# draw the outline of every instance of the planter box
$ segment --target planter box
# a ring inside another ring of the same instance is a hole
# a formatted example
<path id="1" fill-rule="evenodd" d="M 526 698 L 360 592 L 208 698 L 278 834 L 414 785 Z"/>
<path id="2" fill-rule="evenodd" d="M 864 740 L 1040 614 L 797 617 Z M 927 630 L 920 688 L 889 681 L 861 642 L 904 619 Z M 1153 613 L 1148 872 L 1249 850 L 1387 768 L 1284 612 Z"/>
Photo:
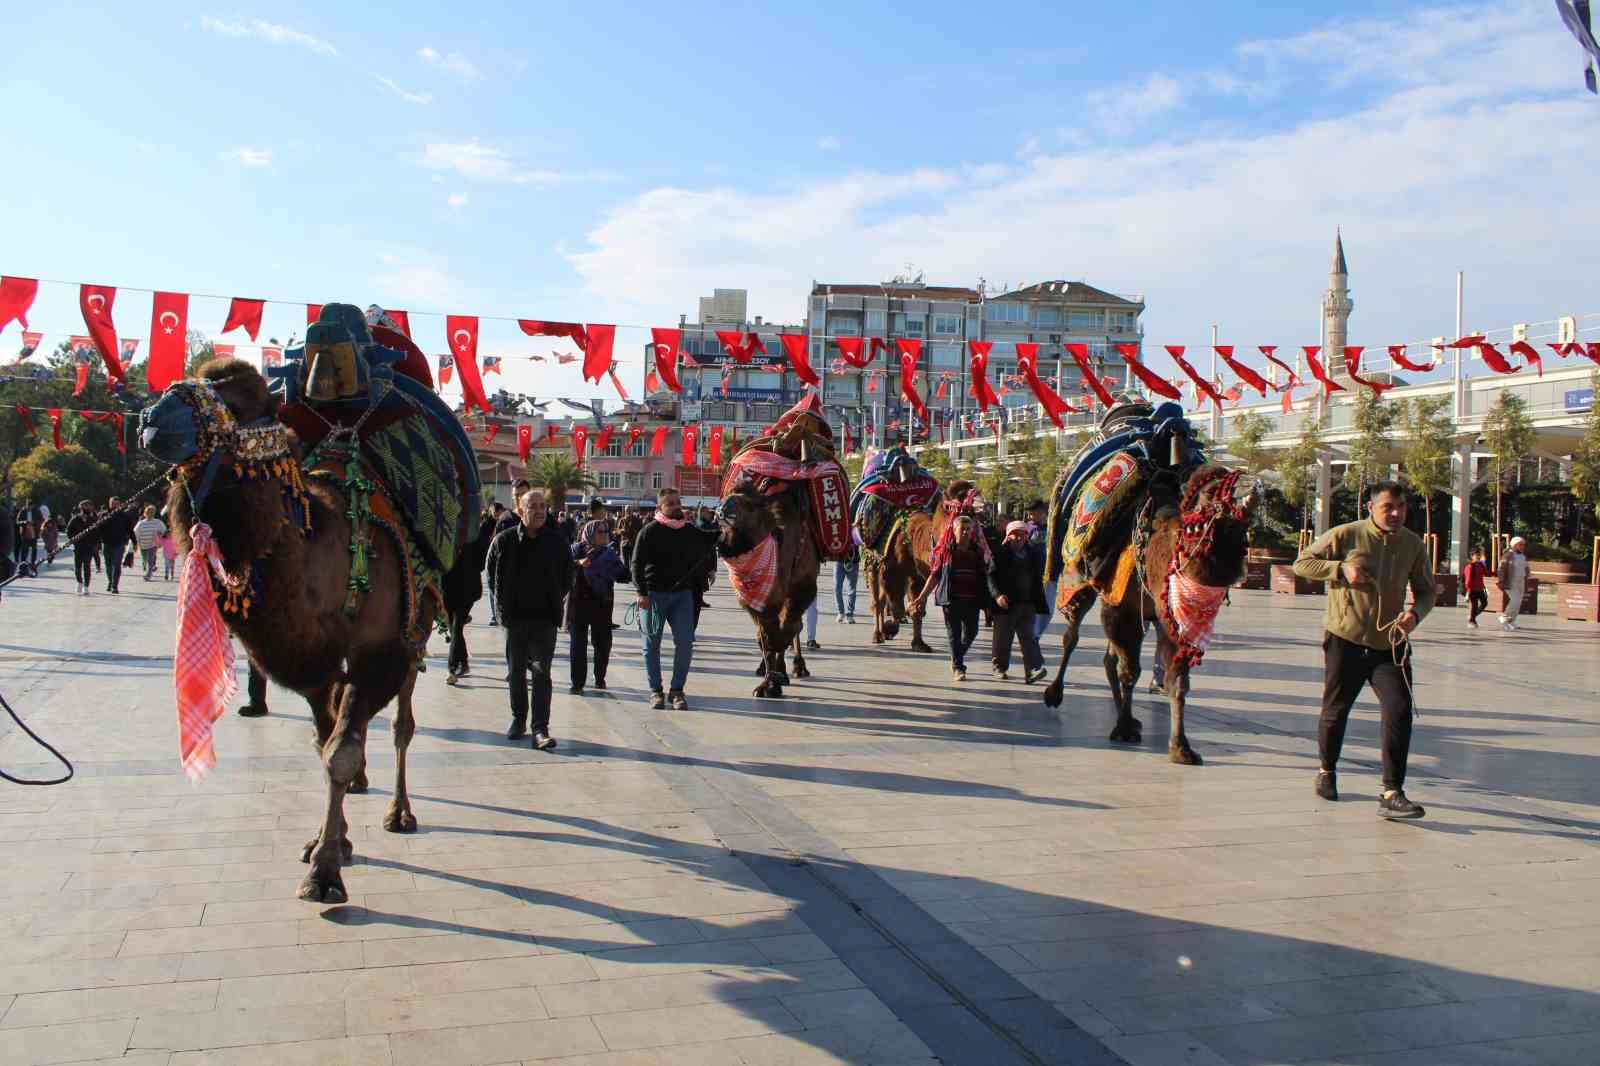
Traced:
<path id="1" fill-rule="evenodd" d="M 1540 582 L 1535 578 L 1530 576 L 1527 580 L 1520 614 L 1535 616 L 1538 612 L 1538 598 Z M 1497 578 L 1491 576 L 1486 579 L 1485 585 L 1488 596 L 1488 611 L 1492 613 L 1500 613 L 1504 611 L 1506 598 L 1499 585 Z"/>
<path id="2" fill-rule="evenodd" d="M 1557 616 L 1563 619 L 1592 622 L 1600 622 L 1600 585 L 1567 583 L 1559 585 L 1552 590 L 1556 600 Z"/>
<path id="3" fill-rule="evenodd" d="M 1271 560 L 1248 558 L 1245 562 L 1245 568 L 1244 573 L 1240 580 L 1236 582 L 1235 587 L 1246 589 L 1264 590 L 1270 588 L 1272 583 L 1271 573 L 1273 566 Z"/>
<path id="4" fill-rule="evenodd" d="M 1588 568 L 1580 564 L 1550 561 L 1529 561 L 1529 576 L 1536 577 L 1542 583 L 1548 585 L 1576 583 L 1587 583 L 1590 575 Z"/>
<path id="5" fill-rule="evenodd" d="M 1276 564 L 1271 567 L 1271 588 L 1273 592 L 1294 595 L 1315 595 L 1324 593 L 1324 583 L 1313 581 L 1300 577 L 1294 573 L 1292 565 Z"/>
<path id="6" fill-rule="evenodd" d="M 1436 597 L 1436 606 L 1453 608 L 1458 605 L 1460 583 L 1458 575 L 1450 572 L 1443 572 L 1434 574 Z"/>

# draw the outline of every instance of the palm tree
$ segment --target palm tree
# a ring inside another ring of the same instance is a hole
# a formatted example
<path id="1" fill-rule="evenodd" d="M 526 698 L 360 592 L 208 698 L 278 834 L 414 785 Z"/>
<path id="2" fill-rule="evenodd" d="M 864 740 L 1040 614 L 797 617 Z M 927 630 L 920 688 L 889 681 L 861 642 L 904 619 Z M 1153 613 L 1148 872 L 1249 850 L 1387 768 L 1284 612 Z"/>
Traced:
<path id="1" fill-rule="evenodd" d="M 532 484 L 546 489 L 551 510 L 558 510 L 565 506 L 566 493 L 571 488 L 582 490 L 596 487 L 597 483 L 593 477 L 570 456 L 565 454 L 543 454 L 527 470 L 527 477 Z"/>

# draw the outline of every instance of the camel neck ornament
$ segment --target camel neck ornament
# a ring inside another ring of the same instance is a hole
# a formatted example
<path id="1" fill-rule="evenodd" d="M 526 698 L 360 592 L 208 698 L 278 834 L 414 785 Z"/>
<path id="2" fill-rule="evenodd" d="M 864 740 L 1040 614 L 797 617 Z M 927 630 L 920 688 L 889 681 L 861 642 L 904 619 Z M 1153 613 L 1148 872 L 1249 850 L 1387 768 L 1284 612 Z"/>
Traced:
<path id="1" fill-rule="evenodd" d="M 1166 575 L 1167 593 L 1163 621 L 1177 645 L 1176 660 L 1190 667 L 1198 666 L 1214 632 L 1215 620 L 1228 591 L 1225 587 L 1210 586 L 1194 580 L 1185 570 L 1190 562 L 1207 560 L 1213 551 L 1216 522 L 1226 519 L 1245 524 L 1249 519 L 1248 508 L 1237 501 L 1235 493 L 1242 471 L 1211 468 L 1198 472 L 1184 487 L 1179 513 L 1180 527 Z M 1140 525 L 1141 534 L 1150 528 L 1142 515 Z"/>
<path id="2" fill-rule="evenodd" d="M 287 428 L 270 414 L 241 425 L 209 381 L 188 381 L 174 385 L 171 390 L 193 410 L 198 431 L 194 458 L 177 468 L 174 478 L 183 481 L 196 517 L 214 485 L 225 452 L 231 453 L 233 474 L 241 480 L 280 479 L 288 518 L 303 532 L 311 532 L 311 510 L 299 463 L 293 453 Z M 193 482 L 192 471 L 200 469 L 198 487 Z"/>

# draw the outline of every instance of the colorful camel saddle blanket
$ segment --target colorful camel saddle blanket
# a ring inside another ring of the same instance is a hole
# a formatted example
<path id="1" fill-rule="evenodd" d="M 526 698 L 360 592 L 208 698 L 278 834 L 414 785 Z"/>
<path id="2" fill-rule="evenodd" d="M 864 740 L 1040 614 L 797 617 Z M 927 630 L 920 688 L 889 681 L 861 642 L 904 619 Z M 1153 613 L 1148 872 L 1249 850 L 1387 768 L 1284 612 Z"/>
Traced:
<path id="1" fill-rule="evenodd" d="M 862 477 L 852 497 L 851 512 L 854 519 L 866 507 L 869 499 L 880 500 L 897 509 L 929 509 L 939 493 L 939 484 L 936 478 L 913 458 L 901 444 L 892 448 L 871 454 L 863 465 Z"/>
<path id="2" fill-rule="evenodd" d="M 727 496 L 738 487 L 749 486 L 763 495 L 775 495 L 797 484 L 803 484 L 807 493 L 809 524 L 820 554 L 825 560 L 838 561 L 849 557 L 851 549 L 851 535 L 847 503 L 849 492 L 848 480 L 841 465 L 831 457 L 809 462 L 789 458 L 776 452 L 745 448 L 731 460 L 722 485 L 722 495 Z"/>

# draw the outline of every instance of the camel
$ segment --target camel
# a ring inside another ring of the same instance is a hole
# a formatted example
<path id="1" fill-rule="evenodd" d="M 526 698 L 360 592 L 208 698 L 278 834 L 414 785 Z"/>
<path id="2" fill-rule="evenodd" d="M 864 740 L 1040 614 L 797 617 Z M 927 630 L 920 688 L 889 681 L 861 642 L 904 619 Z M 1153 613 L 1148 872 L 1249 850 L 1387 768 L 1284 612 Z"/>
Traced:
<path id="1" fill-rule="evenodd" d="M 1167 575 L 1175 575 L 1201 598 L 1211 597 L 1213 613 L 1225 593 L 1244 573 L 1250 513 L 1260 499 L 1256 490 L 1241 499 L 1235 492 L 1240 473 L 1214 464 L 1190 466 L 1180 484 L 1178 475 L 1167 471 L 1154 477 L 1130 544 L 1125 550 L 1133 553 L 1133 574 L 1117 605 L 1102 604 L 1101 617 L 1108 643 L 1103 662 L 1118 716 L 1109 740 L 1133 745 L 1142 742 L 1142 722 L 1132 715 L 1133 694 L 1140 675 L 1140 655 L 1147 621 L 1154 621 L 1157 634 L 1157 662 L 1166 676 L 1164 691 L 1170 702 L 1172 723 L 1167 755 L 1173 763 L 1196 766 L 1204 762 L 1185 736 L 1184 715 L 1191 667 L 1197 664 L 1209 634 L 1209 618 L 1204 619 L 1203 632 L 1196 634 L 1176 624 Z M 1042 694 L 1046 706 L 1060 707 L 1067 663 L 1077 644 L 1082 621 L 1100 594 L 1096 587 L 1085 585 L 1061 608 L 1065 623 L 1062 658 L 1054 679 Z"/>
<path id="2" fill-rule="evenodd" d="M 725 496 L 719 513 L 721 528 L 716 551 L 728 562 L 736 593 L 756 625 L 765 675 L 752 694 L 764 698 L 781 698 L 791 675 L 785 670 L 784 653 L 793 646 L 793 678 L 810 677 L 798 639 L 807 609 L 815 599 L 821 556 L 809 526 L 803 485 L 795 484 L 774 495 L 764 495 L 748 485 L 736 487 Z M 742 564 L 738 560 L 754 561 L 757 550 L 774 554 L 775 575 L 766 596 L 753 604 L 746 603 L 738 574 Z"/>
<path id="3" fill-rule="evenodd" d="M 406 752 L 415 730 L 412 701 L 420 652 L 411 633 L 428 634 L 438 608 L 431 596 L 418 597 L 414 627 L 407 632 L 408 575 L 402 562 L 405 549 L 382 524 L 368 520 L 365 532 L 370 541 L 367 587 L 349 611 L 353 529 L 347 492 L 333 480 L 302 475 L 300 439 L 276 421 L 279 403 L 255 368 L 237 359 L 219 359 L 203 367 L 198 380 L 174 384 L 143 417 L 143 443 L 154 455 L 179 462 L 169 497 L 169 513 L 185 552 L 197 520 L 209 524 L 226 572 L 239 580 L 249 601 L 245 610 L 224 610 L 226 623 L 264 675 L 307 699 L 329 790 L 322 825 L 301 856 L 311 867 L 297 890 L 301 900 L 339 904 L 349 899 L 339 869 L 353 857 L 342 806 L 346 794 L 366 791 L 365 744 L 369 722 L 391 700 L 397 701 L 393 735 L 397 761 L 394 795 L 381 824 L 388 832 L 413 832 L 418 827 L 407 793 Z M 245 437 L 281 441 L 274 461 L 254 465 Z M 314 535 L 309 535 L 288 502 L 302 499 Z M 222 459 L 207 465 L 207 455 Z"/>
<path id="4" fill-rule="evenodd" d="M 884 547 L 882 562 L 869 579 L 875 626 L 872 642 L 880 643 L 897 635 L 900 622 L 909 618 L 912 628 L 911 651 L 927 654 L 933 650 L 921 635 L 926 610 L 912 607 L 911 603 L 927 581 L 932 551 L 956 513 L 941 503 L 946 500 L 963 500 L 973 488 L 971 481 L 959 480 L 951 483 L 941 497 L 935 497 L 934 513 L 919 511 L 909 513 L 897 523 Z"/>

